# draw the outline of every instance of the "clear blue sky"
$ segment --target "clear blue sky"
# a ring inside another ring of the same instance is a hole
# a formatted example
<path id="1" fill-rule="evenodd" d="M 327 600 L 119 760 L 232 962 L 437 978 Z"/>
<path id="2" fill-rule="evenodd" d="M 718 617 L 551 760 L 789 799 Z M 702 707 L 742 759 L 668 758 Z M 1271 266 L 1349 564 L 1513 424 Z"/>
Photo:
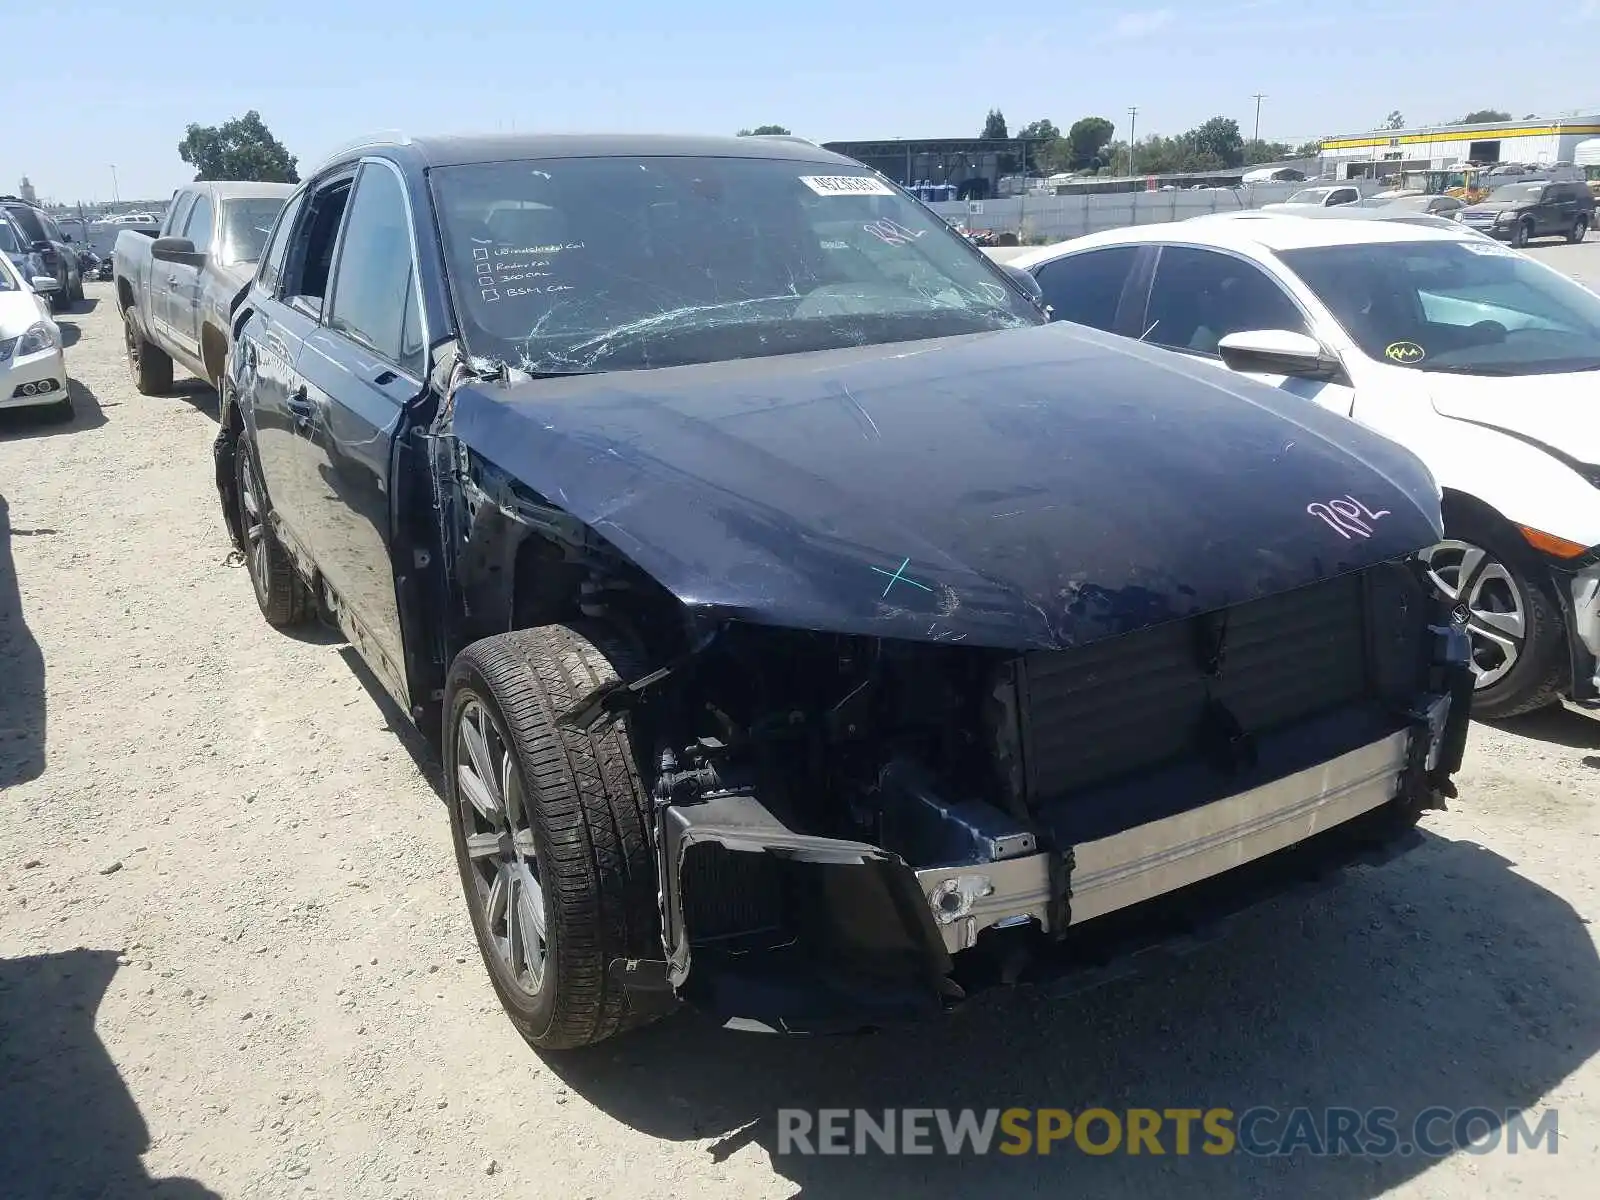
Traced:
<path id="1" fill-rule="evenodd" d="M 175 153 L 187 123 L 215 124 L 254 108 L 306 169 L 337 142 L 382 128 L 437 132 L 510 129 L 735 132 L 739 127 L 775 121 L 815 140 L 977 135 L 988 107 L 1000 106 L 1013 128 L 1043 115 L 1064 128 L 1080 115 L 1106 115 L 1126 134 L 1126 109 L 1138 105 L 1138 133 L 1177 133 L 1215 114 L 1235 116 L 1249 137 L 1256 92 L 1264 92 L 1261 135 L 1289 141 L 1370 128 L 1396 107 L 1413 123 L 1442 121 L 1482 106 L 1540 113 L 1600 105 L 1593 58 L 1600 45 L 1600 0 L 1534 6 L 1541 24 L 1528 27 L 1503 0 L 1348 0 L 1315 8 L 1298 0 L 1217 0 L 1204 6 L 1164 0 L 1111 4 L 818 0 L 796 5 L 733 4 L 725 0 L 548 4 L 521 0 L 266 0 L 252 4 L 159 0 L 138 4 L 55 0 L 7 22 L 7 67 L 0 75 L 0 108 L 8 117 L 0 148 L 0 192 L 28 174 L 44 198 L 110 199 L 113 162 L 123 199 L 161 197 L 193 175 Z M 83 57 L 62 65 L 67 47 Z"/>

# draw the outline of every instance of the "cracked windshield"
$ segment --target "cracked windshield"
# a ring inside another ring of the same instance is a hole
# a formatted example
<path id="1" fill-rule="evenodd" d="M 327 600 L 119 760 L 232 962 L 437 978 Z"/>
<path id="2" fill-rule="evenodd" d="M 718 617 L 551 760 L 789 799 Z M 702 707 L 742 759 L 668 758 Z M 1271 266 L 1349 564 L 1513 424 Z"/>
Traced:
<path id="1" fill-rule="evenodd" d="M 535 374 L 656 367 L 970 333 L 1041 323 L 1044 317 L 938 217 L 869 173 L 824 175 L 822 166 L 780 159 L 654 158 L 577 159 L 472 165 L 438 170 L 432 177 L 453 288 L 471 351 Z"/>

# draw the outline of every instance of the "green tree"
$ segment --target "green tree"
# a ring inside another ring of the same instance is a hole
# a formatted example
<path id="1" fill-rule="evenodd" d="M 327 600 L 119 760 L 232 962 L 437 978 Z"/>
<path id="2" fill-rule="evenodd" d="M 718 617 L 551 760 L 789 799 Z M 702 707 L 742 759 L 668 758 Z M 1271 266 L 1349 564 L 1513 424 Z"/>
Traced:
<path id="1" fill-rule="evenodd" d="M 1294 156 L 1294 151 L 1287 143 L 1254 139 L 1248 139 L 1243 144 L 1243 165 L 1250 166 L 1289 159 Z"/>
<path id="2" fill-rule="evenodd" d="M 1029 123 L 1017 132 L 1017 138 L 1028 140 L 1027 158 L 1030 169 L 1050 173 L 1059 169 L 1064 155 L 1062 150 L 1061 130 L 1049 119 L 1041 119 Z"/>
<path id="3" fill-rule="evenodd" d="M 1466 124 L 1490 123 L 1508 121 L 1512 119 L 1509 111 L 1486 109 L 1472 111 L 1462 117 L 1459 123 Z"/>
<path id="4" fill-rule="evenodd" d="M 1009 136 L 1005 119 L 1002 112 L 998 109 L 990 109 L 987 115 L 979 138 L 986 139 L 1007 139 Z"/>
<path id="5" fill-rule="evenodd" d="M 1404 128 L 1405 124 L 1405 120 L 1402 114 L 1399 110 L 1392 110 L 1384 120 L 1380 128 L 1391 130 L 1398 130 Z"/>
<path id="6" fill-rule="evenodd" d="M 1115 160 L 1108 152 L 1115 127 L 1109 119 L 1097 116 L 1086 116 L 1074 122 L 1066 134 L 1067 152 L 1067 163 L 1071 168 L 1080 170 L 1097 168 Z"/>
<path id="7" fill-rule="evenodd" d="M 1291 157 L 1298 159 L 1316 157 L 1321 153 L 1321 139 L 1305 142 L 1294 148 Z"/>
<path id="8" fill-rule="evenodd" d="M 791 135 L 791 130 L 778 124 L 767 124 L 758 126 L 752 129 L 747 128 L 738 130 L 738 136 Z"/>
<path id="9" fill-rule="evenodd" d="M 258 112 L 252 109 L 244 115 L 217 126 L 187 125 L 185 138 L 178 145 L 179 158 L 195 168 L 197 180 L 232 181 L 259 181 L 297 183 L 296 160 L 265 126 Z"/>
<path id="10" fill-rule="evenodd" d="M 1228 117 L 1216 116 L 1189 131 L 1182 138 L 1189 146 L 1198 165 L 1186 168 L 1192 170 L 1204 170 L 1239 167 L 1244 161 L 1244 145 L 1237 120 Z"/>

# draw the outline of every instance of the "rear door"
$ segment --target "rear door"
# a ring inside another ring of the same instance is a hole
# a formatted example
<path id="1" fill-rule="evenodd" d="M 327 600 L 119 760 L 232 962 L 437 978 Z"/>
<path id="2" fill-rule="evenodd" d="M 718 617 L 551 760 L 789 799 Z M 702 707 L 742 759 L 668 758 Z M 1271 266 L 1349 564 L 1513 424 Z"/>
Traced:
<path id="1" fill-rule="evenodd" d="M 307 533 L 312 554 L 335 595 L 340 625 L 399 703 L 409 709 L 390 543 L 391 537 L 390 455 L 406 406 L 423 391 L 425 355 L 411 217 L 399 170 L 379 159 L 362 164 L 339 245 L 329 303 L 323 322 L 308 334 L 299 357 L 299 372 L 312 413 L 309 431 L 299 446 L 306 477 L 316 485 L 307 495 Z"/>
<path id="2" fill-rule="evenodd" d="M 247 327 L 250 337 L 244 367 L 254 375 L 250 406 L 265 488 L 286 541 L 304 555 L 310 556 L 312 514 L 324 485 L 308 465 L 315 413 L 298 367 L 305 341 L 320 327 L 327 295 L 333 256 L 354 176 L 353 167 L 316 182 L 299 212 L 285 213 L 278 230 L 289 230 L 282 269 L 272 295 L 262 299 Z"/>
<path id="3" fill-rule="evenodd" d="M 198 267 L 175 263 L 159 263 L 157 269 L 164 273 L 167 290 L 167 316 L 172 344 L 184 354 L 199 359 L 199 335 L 198 331 L 201 271 Z M 211 250 L 214 209 L 211 196 L 203 191 L 198 193 L 189 211 L 182 229 L 174 234 L 189 239 L 199 253 L 208 254 Z"/>

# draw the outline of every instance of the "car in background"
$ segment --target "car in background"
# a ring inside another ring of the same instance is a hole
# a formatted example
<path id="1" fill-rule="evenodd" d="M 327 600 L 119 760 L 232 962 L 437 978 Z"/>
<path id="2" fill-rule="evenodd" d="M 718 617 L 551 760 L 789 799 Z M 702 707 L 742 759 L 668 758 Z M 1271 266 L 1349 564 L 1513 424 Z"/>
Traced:
<path id="1" fill-rule="evenodd" d="M 1357 202 L 1354 207 L 1382 207 L 1395 212 L 1403 212 L 1450 217 L 1458 213 L 1468 205 L 1461 198 L 1447 195 L 1429 195 L 1423 194 L 1391 197 L 1374 197 Z"/>
<path id="2" fill-rule="evenodd" d="M 1300 207 L 1330 207 L 1355 203 L 1361 199 L 1360 190 L 1352 185 L 1304 188 L 1294 192 L 1284 201 L 1261 205 L 1261 210 L 1277 210 Z"/>
<path id="3" fill-rule="evenodd" d="M 156 238 L 150 238 L 147 225 L 132 225 L 119 230 L 112 255 L 118 307 L 123 320 L 126 360 L 139 393 L 153 396 L 171 389 L 175 362 L 216 388 L 220 383 L 227 352 L 232 308 L 253 276 L 268 235 L 293 186 L 285 183 L 197 181 L 177 190 Z"/>
<path id="4" fill-rule="evenodd" d="M 71 419 L 72 407 L 60 332 L 45 301 L 18 272 L 9 254 L 0 255 L 0 409 L 47 406 L 51 416 L 61 420 Z"/>
<path id="5" fill-rule="evenodd" d="M 1496 188 L 1487 199 L 1463 209 L 1458 217 L 1465 226 L 1520 247 L 1537 237 L 1562 236 L 1570 243 L 1580 243 L 1595 223 L 1596 202 L 1587 185 L 1579 182 L 1536 182 L 1510 182 Z"/>
<path id="6" fill-rule="evenodd" d="M 71 235 L 65 233 L 47 213 L 30 203 L 13 196 L 0 196 L 0 215 L 20 231 L 28 250 L 38 256 L 44 270 L 34 279 L 34 289 L 44 295 L 53 310 L 60 311 L 83 296 L 81 271 Z"/>
<path id="7" fill-rule="evenodd" d="M 1401 222 L 1258 214 L 1234 219 L 1208 216 L 1172 224 L 1109 231 L 1023 254 L 1011 263 L 1035 274 L 1054 317 L 1125 335 L 1271 384 L 1391 437 L 1424 459 L 1443 488 L 1446 540 L 1426 553 L 1436 586 L 1463 606 L 1474 647 L 1477 713 L 1491 718 L 1515 715 L 1561 700 L 1600 709 L 1600 404 L 1600 298 L 1549 266 L 1460 228 L 1422 228 Z"/>
<path id="8" fill-rule="evenodd" d="M 1453 792 L 1472 690 L 1465 635 L 1430 594 L 1415 554 L 1440 536 L 1437 489 L 1416 457 L 1368 430 L 1251 382 L 1047 321 L 1028 277 L 998 266 L 883 176 L 816 146 L 772 138 L 516 136 L 364 141 L 322 164 L 287 204 L 235 319 L 215 453 L 219 500 L 266 621 L 285 628 L 325 614 L 441 752 L 447 816 L 473 930 L 500 1002 L 527 1040 L 547 1051 L 597 1043 L 681 998 L 739 1027 L 804 1034 L 935 1015 L 975 989 L 1102 963 L 1133 929 L 1163 941 L 1163 913 L 1193 924 L 1360 855 L 1414 845 L 1420 814 Z"/>

